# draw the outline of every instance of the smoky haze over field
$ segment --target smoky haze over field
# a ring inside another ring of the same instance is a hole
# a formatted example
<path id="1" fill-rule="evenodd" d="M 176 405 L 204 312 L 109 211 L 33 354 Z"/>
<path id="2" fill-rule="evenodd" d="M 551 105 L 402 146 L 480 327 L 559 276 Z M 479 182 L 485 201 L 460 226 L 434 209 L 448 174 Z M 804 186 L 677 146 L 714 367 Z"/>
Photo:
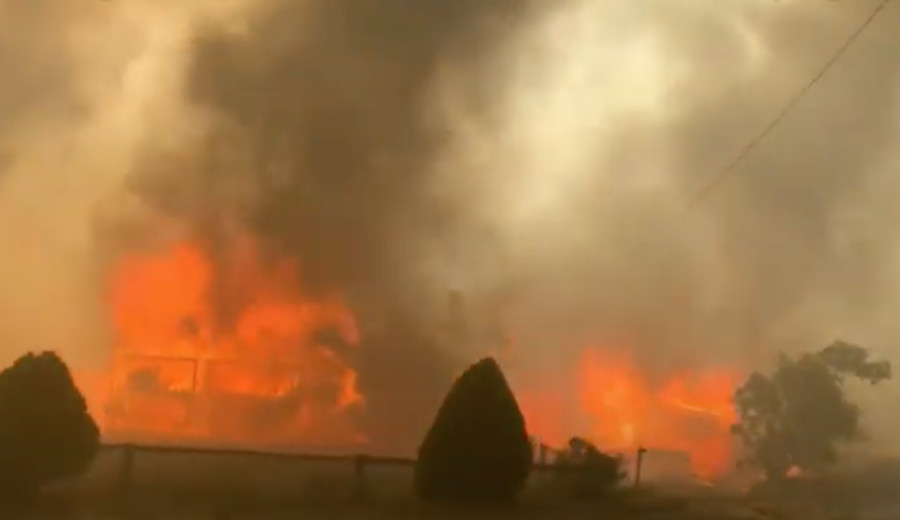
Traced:
<path id="1" fill-rule="evenodd" d="M 78 364 L 102 360 L 107 330 L 96 289 L 110 252 L 130 247 L 137 236 L 236 220 L 262 236 L 268 253 L 298 257 L 311 287 L 344 291 L 369 334 L 359 360 L 363 389 L 380 424 L 409 424 L 412 439 L 455 370 L 484 347 L 440 343 L 432 332 L 445 318 L 448 291 L 462 290 L 474 318 L 503 314 L 519 343 L 508 367 L 519 380 L 566 378 L 559 370 L 586 342 L 627 344 L 650 369 L 676 364 L 729 363 L 753 366 L 770 361 L 775 351 L 819 348 L 838 335 L 897 359 L 900 328 L 893 319 L 900 282 L 895 225 L 900 202 L 895 95 L 900 54 L 900 4 L 891 3 L 840 61 L 721 186 L 690 213 L 682 212 L 688 200 L 778 113 L 873 10 L 878 1 L 729 1 L 571 0 L 551 3 L 516 0 L 150 1 L 0 0 L 0 243 L 2 247 L 0 321 L 7 356 L 37 346 L 55 346 Z M 871 418 L 876 441 L 900 430 L 875 412 L 891 398 L 873 398 Z"/>

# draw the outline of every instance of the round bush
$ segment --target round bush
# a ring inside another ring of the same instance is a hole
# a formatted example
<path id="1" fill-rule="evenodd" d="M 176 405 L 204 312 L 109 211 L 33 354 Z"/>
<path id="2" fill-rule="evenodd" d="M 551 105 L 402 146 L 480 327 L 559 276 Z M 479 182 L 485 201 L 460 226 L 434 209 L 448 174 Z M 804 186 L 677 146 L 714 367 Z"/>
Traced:
<path id="1" fill-rule="evenodd" d="M 65 363 L 53 352 L 46 352 L 35 355 L 31 353 L 19 358 L 9 367 L 0 372 L 0 499 L 17 499 L 31 496 L 43 486 L 56 480 L 82 473 L 86 470 L 98 451 L 100 444 L 98 427 L 87 411 L 86 402 L 74 383 Z"/>

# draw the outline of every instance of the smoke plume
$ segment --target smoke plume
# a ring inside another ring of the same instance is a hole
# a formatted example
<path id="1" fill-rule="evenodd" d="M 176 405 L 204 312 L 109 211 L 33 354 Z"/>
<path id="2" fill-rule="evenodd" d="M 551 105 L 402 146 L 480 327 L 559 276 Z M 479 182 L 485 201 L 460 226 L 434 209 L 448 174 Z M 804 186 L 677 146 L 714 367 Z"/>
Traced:
<path id="1" fill-rule="evenodd" d="M 48 342 L 83 353 L 102 340 L 104 327 L 94 288 L 109 252 L 138 246 L 145 237 L 187 226 L 215 251 L 223 247 L 233 224 L 254 231 L 272 257 L 297 257 L 310 288 L 342 291 L 360 316 L 366 345 L 360 351 L 361 384 L 379 424 L 391 424 L 392 449 L 409 449 L 455 370 L 496 343 L 493 328 L 514 332 L 517 348 L 508 365 L 515 383 L 566 377 L 561 370 L 585 345 L 611 343 L 630 349 L 649 370 L 717 362 L 757 367 L 779 350 L 814 350 L 841 336 L 895 359 L 900 330 L 892 318 L 897 283 L 895 222 L 898 201 L 894 151 L 900 6 L 891 5 L 784 119 L 715 190 L 685 213 L 688 202 L 809 82 L 874 9 L 877 1 L 831 2 L 584 0 L 544 3 L 515 0 L 425 0 L 119 1 L 78 4 L 61 0 L 0 0 L 0 182 L 2 273 L 8 289 L 0 301 L 2 335 L 12 345 Z M 444 333 L 452 293 L 462 294 L 462 314 L 479 333 L 465 342 Z"/>

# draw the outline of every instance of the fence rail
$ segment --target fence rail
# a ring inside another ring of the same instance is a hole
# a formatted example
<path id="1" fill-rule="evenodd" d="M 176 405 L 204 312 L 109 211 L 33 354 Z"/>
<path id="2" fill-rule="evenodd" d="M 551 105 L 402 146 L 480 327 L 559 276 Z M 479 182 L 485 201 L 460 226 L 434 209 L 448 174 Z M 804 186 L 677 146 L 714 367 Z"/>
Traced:
<path id="1" fill-rule="evenodd" d="M 119 494 L 127 494 L 132 491 L 135 479 L 135 458 L 137 454 L 172 454 L 247 457 L 270 459 L 318 462 L 340 462 L 353 463 L 352 498 L 363 502 L 366 498 L 366 470 L 368 466 L 391 467 L 413 467 L 417 461 L 412 458 L 358 454 L 321 454 L 254 450 L 250 449 L 138 444 L 126 443 L 105 443 L 102 449 L 122 452 L 121 466 L 116 488 Z M 544 463 L 535 463 L 532 469 L 541 472 L 559 468 L 555 465 Z"/>
<path id="2" fill-rule="evenodd" d="M 104 443 L 102 449 L 153 453 L 159 453 L 197 455 L 253 457 L 275 459 L 291 459 L 305 461 L 350 461 L 362 457 L 366 458 L 370 462 L 377 465 L 410 466 L 415 465 L 415 459 L 402 457 L 380 456 L 372 456 L 364 454 L 318 454 L 283 451 L 270 451 L 247 449 L 185 446 L 136 444 L 130 443 Z"/>

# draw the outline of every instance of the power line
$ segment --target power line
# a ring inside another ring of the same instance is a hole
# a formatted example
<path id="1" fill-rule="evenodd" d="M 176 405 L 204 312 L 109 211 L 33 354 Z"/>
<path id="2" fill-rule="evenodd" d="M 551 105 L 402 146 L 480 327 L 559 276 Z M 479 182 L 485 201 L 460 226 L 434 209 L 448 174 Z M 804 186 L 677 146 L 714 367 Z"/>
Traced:
<path id="1" fill-rule="evenodd" d="M 892 0 L 883 0 L 824 65 L 818 73 L 810 80 L 770 123 L 761 130 L 740 152 L 730 163 L 698 190 L 689 201 L 685 210 L 689 211 L 699 204 L 723 182 L 731 174 L 735 172 L 737 168 L 749 155 L 783 120 L 844 55 L 847 51 L 869 27 L 872 23 Z"/>

